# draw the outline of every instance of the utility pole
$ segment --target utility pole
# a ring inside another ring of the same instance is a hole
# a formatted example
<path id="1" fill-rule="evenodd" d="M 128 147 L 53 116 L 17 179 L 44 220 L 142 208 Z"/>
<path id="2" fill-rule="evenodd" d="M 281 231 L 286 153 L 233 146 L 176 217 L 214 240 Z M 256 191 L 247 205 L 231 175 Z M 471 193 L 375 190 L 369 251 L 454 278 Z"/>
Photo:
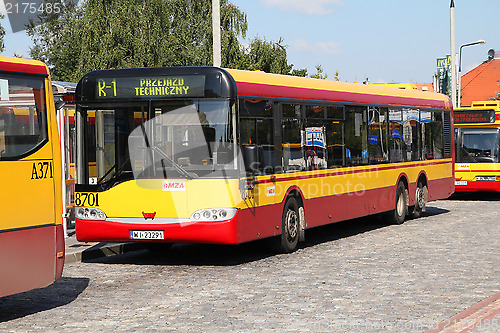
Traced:
<path id="1" fill-rule="evenodd" d="M 213 36 L 213 67 L 221 67 L 221 41 L 220 18 L 220 0 L 212 0 L 212 14 Z"/>
<path id="2" fill-rule="evenodd" d="M 455 38 L 455 9 L 454 0 L 451 0 L 450 7 L 450 31 L 451 49 L 450 54 L 451 52 L 451 98 L 453 107 L 457 106 L 457 101 L 456 97 L 457 91 L 456 66 L 456 61 Z"/>

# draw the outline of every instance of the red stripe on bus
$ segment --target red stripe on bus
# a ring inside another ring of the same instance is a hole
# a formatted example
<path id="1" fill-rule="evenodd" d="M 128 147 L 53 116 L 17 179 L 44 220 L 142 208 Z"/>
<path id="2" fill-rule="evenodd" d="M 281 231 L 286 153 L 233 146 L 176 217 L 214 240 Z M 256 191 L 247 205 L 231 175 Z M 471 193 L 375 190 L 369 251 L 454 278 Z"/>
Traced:
<path id="1" fill-rule="evenodd" d="M 498 170 L 455 170 L 456 173 L 489 173 L 499 173 L 500 171 L 500 169 L 496 169 Z"/>
<path id="2" fill-rule="evenodd" d="M 40 74 L 47 75 L 48 73 L 47 68 L 44 66 L 28 64 L 20 63 L 4 62 L 0 62 L 0 71 L 18 72 L 32 74 Z"/>
<path id="3" fill-rule="evenodd" d="M 289 98 L 309 100 L 354 103 L 361 103 L 387 105 L 395 105 L 438 108 L 447 109 L 444 101 L 429 99 L 424 99 L 396 96 L 373 95 L 369 94 L 326 90 L 281 86 L 254 83 L 240 82 L 236 82 L 239 96 L 258 97 L 283 98 Z"/>
<path id="4" fill-rule="evenodd" d="M 335 171 L 326 173 L 318 174 L 314 174 L 299 176 L 293 176 L 281 178 L 277 178 L 273 181 L 270 179 L 257 181 L 258 184 L 262 184 L 274 182 L 281 182 L 285 181 L 300 180 L 312 178 L 322 178 L 327 177 L 361 173 L 375 171 L 382 171 L 398 169 L 402 168 L 415 167 L 421 167 L 434 165 L 447 164 L 451 164 L 451 161 L 437 161 L 439 162 L 422 163 L 400 166 L 395 166 L 377 167 L 375 166 L 357 170 L 353 170 Z"/>

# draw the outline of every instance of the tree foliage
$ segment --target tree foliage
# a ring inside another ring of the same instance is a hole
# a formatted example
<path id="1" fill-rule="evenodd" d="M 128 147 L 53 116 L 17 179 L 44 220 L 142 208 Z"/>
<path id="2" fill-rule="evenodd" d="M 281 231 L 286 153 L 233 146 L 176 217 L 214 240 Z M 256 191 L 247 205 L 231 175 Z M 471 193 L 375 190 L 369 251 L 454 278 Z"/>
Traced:
<path id="1" fill-rule="evenodd" d="M 317 65 L 315 66 L 316 70 L 316 73 L 309 76 L 312 78 L 321 79 L 327 79 L 328 76 L 327 73 L 325 73 L 321 65 Z"/>
<path id="2" fill-rule="evenodd" d="M 3 52 L 5 50 L 4 39 L 5 33 L 6 33 L 4 28 L 0 23 L 0 52 Z M 5 16 L 2 14 L 0 14 L 0 20 L 4 18 Z"/>
<path id="3" fill-rule="evenodd" d="M 30 51 L 32 57 L 46 62 L 51 69 L 53 78 L 57 80 L 76 81 L 87 72 L 98 69 L 167 66 L 208 66 L 212 64 L 212 1 L 202 0 L 86 0 L 78 7 L 73 0 L 44 0 L 60 3 L 64 13 L 60 16 L 48 15 L 40 17 L 41 25 L 29 27 L 28 33 L 35 42 Z M 247 49 L 237 39 L 245 38 L 248 26 L 246 14 L 228 0 L 221 0 L 221 23 L 222 67 L 256 70 L 284 74 L 291 74 L 293 65 L 287 63 L 286 47 L 281 39 L 275 42 L 255 37 Z M 295 74 L 307 74 L 306 70 L 302 71 Z"/>
<path id="4" fill-rule="evenodd" d="M 251 43 L 247 54 L 245 68 L 251 70 L 259 70 L 270 73 L 285 74 L 289 74 L 294 66 L 287 63 L 286 48 L 282 39 L 276 42 L 268 41 L 255 37 Z"/>

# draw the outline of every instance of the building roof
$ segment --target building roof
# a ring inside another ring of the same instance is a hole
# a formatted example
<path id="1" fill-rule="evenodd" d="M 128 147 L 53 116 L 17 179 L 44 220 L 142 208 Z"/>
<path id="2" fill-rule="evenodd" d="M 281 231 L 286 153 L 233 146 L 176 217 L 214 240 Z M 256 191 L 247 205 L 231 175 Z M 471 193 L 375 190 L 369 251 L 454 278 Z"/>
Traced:
<path id="1" fill-rule="evenodd" d="M 461 104 L 463 106 L 470 106 L 473 101 L 483 101 L 495 98 L 498 98 L 498 94 L 500 93 L 500 59 L 493 59 L 485 62 L 462 76 L 461 83 L 461 91 L 462 95 Z"/>
<path id="2" fill-rule="evenodd" d="M 434 89 L 432 81 L 431 83 L 415 83 L 416 87 L 417 85 L 417 90 L 423 91 L 434 92 Z"/>

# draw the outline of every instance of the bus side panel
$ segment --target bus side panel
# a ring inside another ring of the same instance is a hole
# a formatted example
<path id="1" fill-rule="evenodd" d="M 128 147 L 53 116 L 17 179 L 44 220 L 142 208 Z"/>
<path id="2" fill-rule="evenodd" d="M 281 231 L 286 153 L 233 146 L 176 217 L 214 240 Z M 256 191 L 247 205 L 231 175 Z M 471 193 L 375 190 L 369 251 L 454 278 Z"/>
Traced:
<path id="1" fill-rule="evenodd" d="M 449 178 L 444 178 L 440 179 L 428 180 L 428 201 L 430 201 L 448 198 L 455 190 L 454 180 L 453 176 Z"/>
<path id="2" fill-rule="evenodd" d="M 0 233 L 0 281 L 2 281 L 0 288 L 0 297 L 36 288 L 44 287 L 51 284 L 55 281 L 55 237 L 56 233 L 55 226 L 43 227 Z"/>
<path id="3" fill-rule="evenodd" d="M 239 237 L 239 242 L 246 242 L 269 237 L 279 235 L 281 234 L 282 218 L 282 214 L 284 203 L 279 204 L 274 204 L 257 207 L 253 207 L 239 210 L 237 216 L 238 231 Z"/>
<path id="4" fill-rule="evenodd" d="M 391 210 L 394 209 L 395 201 L 395 186 L 376 189 L 371 189 L 363 191 L 347 193 L 329 197 L 317 198 L 306 200 L 305 205 L 305 213 L 307 228 L 313 227 L 360 217 Z"/>

